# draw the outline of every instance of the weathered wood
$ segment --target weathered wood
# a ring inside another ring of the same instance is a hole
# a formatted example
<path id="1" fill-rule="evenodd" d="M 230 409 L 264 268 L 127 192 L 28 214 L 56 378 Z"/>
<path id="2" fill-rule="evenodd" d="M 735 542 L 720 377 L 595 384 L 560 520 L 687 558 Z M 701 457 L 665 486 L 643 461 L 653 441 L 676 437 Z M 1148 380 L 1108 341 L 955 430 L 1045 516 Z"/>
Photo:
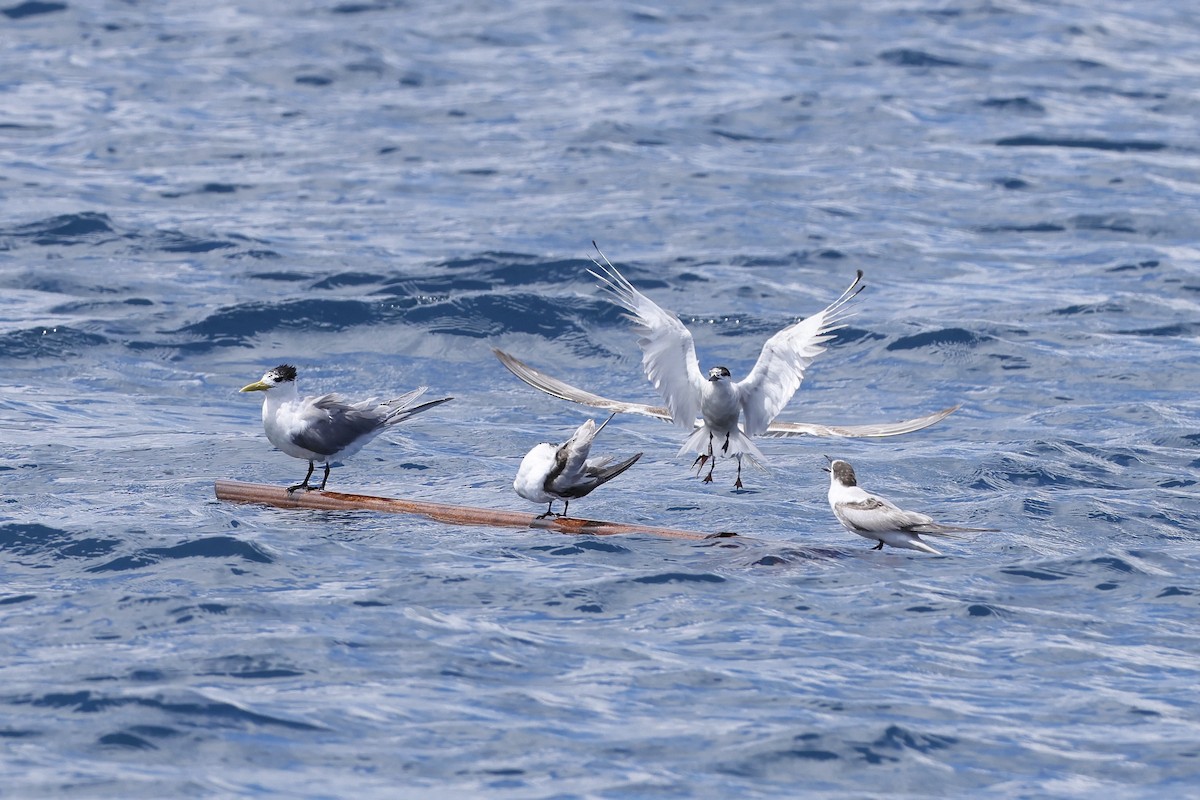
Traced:
<path id="1" fill-rule="evenodd" d="M 289 492 L 283 486 L 247 483 L 219 478 L 214 485 L 217 499 L 230 502 L 263 504 L 285 509 L 360 510 L 419 515 L 447 524 L 546 529 L 568 534 L 598 536 L 639 533 L 672 538 L 699 540 L 735 536 L 732 532 L 712 534 L 642 525 L 588 520 L 565 517 L 549 517 L 541 519 L 530 513 L 508 511 L 317 490 Z"/>

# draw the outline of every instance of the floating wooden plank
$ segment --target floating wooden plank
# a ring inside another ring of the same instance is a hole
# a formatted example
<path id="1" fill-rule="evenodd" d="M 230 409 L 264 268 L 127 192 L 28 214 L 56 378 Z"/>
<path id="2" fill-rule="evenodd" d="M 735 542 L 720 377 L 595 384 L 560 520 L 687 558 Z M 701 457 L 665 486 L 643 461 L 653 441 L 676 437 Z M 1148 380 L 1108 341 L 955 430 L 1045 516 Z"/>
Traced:
<path id="1" fill-rule="evenodd" d="M 290 492 L 283 486 L 250 483 L 221 479 L 215 482 L 216 499 L 230 502 L 263 504 L 285 509 L 340 510 L 364 510 L 391 513 L 420 515 L 446 524 L 545 529 L 567 534 L 600 536 L 639 533 L 672 538 L 698 540 L 737 536 L 733 533 L 704 533 L 651 526 L 560 517 L 539 518 L 530 513 L 508 511 L 317 490 Z"/>

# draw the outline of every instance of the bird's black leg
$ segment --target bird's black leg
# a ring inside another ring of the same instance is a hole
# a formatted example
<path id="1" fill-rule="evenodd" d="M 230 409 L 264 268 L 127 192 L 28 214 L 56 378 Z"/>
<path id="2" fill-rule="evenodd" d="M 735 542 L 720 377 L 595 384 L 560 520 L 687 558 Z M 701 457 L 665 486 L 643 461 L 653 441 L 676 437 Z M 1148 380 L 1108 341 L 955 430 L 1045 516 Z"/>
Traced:
<path id="1" fill-rule="evenodd" d="M 738 465 L 737 468 L 737 475 L 735 483 L 735 489 L 740 491 L 743 487 L 740 475 L 742 467 L 742 454 L 738 453 L 736 456 Z"/>
<path id="2" fill-rule="evenodd" d="M 731 434 L 727 433 L 725 441 L 721 451 L 727 455 L 729 450 L 730 442 L 730 435 Z"/>
<path id="3" fill-rule="evenodd" d="M 881 539 L 877 544 L 877 545 L 870 549 L 875 550 L 882 550 L 884 546 L 884 543 Z"/>
<path id="4" fill-rule="evenodd" d="M 544 519 L 549 517 L 552 515 L 552 511 L 553 501 L 550 501 L 546 512 L 542 514 L 537 516 L 536 519 Z"/>
<path id="5" fill-rule="evenodd" d="M 564 509 L 561 515 L 559 516 L 566 516 L 568 511 L 569 505 L 569 500 L 564 499 Z"/>
<path id="6" fill-rule="evenodd" d="M 290 493 L 302 488 L 309 491 L 312 488 L 308 482 L 314 470 L 314 462 L 309 460 L 308 470 L 305 477 L 301 483 L 288 487 L 287 491 Z"/>
<path id="7" fill-rule="evenodd" d="M 712 435 L 710 432 L 709 441 L 709 445 L 707 454 L 700 454 L 693 463 L 693 467 L 697 468 L 697 476 L 702 469 L 705 463 L 714 456 L 713 449 Z"/>
<path id="8" fill-rule="evenodd" d="M 691 465 L 696 468 L 696 475 L 699 475 L 704 468 L 704 464 L 710 461 L 713 462 L 708 469 L 708 477 L 703 481 L 707 483 L 713 480 L 713 468 L 716 467 L 716 456 L 713 455 L 713 433 L 708 433 L 708 452 L 697 456 L 695 461 Z"/>
<path id="9" fill-rule="evenodd" d="M 330 474 L 330 464 L 326 461 L 325 465 L 323 478 L 319 490 L 325 490 L 326 483 Z"/>

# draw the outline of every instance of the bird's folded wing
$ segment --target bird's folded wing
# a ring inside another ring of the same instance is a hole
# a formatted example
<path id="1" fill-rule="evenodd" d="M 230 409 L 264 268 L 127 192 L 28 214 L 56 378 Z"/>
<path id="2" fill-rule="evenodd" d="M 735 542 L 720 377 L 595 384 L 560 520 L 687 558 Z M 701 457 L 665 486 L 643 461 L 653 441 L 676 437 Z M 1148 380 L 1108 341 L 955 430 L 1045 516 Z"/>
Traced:
<path id="1" fill-rule="evenodd" d="M 926 515 L 901 509 L 885 499 L 872 496 L 862 500 L 836 503 L 835 512 L 844 523 L 861 532 L 910 531 L 914 526 L 931 523 L 931 519 Z"/>
<path id="2" fill-rule="evenodd" d="M 328 394 L 313 399 L 302 409 L 288 435 L 295 445 L 318 454 L 332 456 L 344 450 L 361 437 L 369 435 L 380 428 L 383 423 L 382 415 L 373 411 L 365 411 L 344 402 L 338 395 Z"/>
<path id="3" fill-rule="evenodd" d="M 530 386 L 557 398 L 580 404 L 616 412 L 639 414 L 671 422 L 671 414 L 666 408 L 605 398 L 544 374 L 502 350 L 493 349 L 493 353 L 508 370 Z M 775 421 L 770 424 L 764 436 L 770 438 L 786 438 L 800 436 L 859 438 L 887 437 L 917 431 L 937 423 L 958 409 L 957 405 L 932 414 L 900 422 L 842 426 L 824 425 L 811 423 Z"/>

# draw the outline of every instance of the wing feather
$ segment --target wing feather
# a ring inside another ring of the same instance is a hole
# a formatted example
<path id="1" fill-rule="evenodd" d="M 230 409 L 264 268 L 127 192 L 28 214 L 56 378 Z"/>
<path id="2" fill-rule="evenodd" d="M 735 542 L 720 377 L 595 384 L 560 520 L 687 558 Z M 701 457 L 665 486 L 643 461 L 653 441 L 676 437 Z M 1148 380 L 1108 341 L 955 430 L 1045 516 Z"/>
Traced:
<path id="1" fill-rule="evenodd" d="M 854 281 L 841 296 L 822 311 L 783 329 L 767 340 L 753 369 L 737 386 L 742 402 L 746 434 L 760 435 L 766 432 L 770 424 L 792 398 L 804 376 L 804 372 L 814 359 L 825 350 L 825 344 L 850 315 L 846 305 L 865 287 L 862 283 L 863 273 L 859 270 Z"/>
<path id="2" fill-rule="evenodd" d="M 616 303 L 627 310 L 639 336 L 638 342 L 643 352 L 643 367 L 645 373 L 665 401 L 675 424 L 690 429 L 700 412 L 701 393 L 704 379 L 699 368 L 692 335 L 676 315 L 663 309 L 633 287 L 597 248 L 604 263 L 593 260 L 598 270 L 589 270 Z"/>
<path id="3" fill-rule="evenodd" d="M 606 398 L 576 387 L 531 367 L 510 354 L 495 348 L 492 352 L 510 372 L 530 386 L 554 397 L 583 405 L 624 413 L 633 413 L 668 421 L 673 420 L 667 408 Z M 879 438 L 899 435 L 923 429 L 939 422 L 961 407 L 957 405 L 928 415 L 894 423 L 876 423 L 840 426 L 801 422 L 773 421 L 764 435 L 771 438 L 788 438 L 802 436 L 858 438 Z M 700 424 L 702 420 L 695 420 L 694 425 Z"/>
<path id="4" fill-rule="evenodd" d="M 584 405 L 616 412 L 633 413 L 645 415 L 666 421 L 672 421 L 671 412 L 666 408 L 605 398 L 569 384 L 533 368 L 511 355 L 497 348 L 493 348 L 493 353 L 508 370 L 521 380 L 532 387 L 557 398 Z"/>
<path id="5" fill-rule="evenodd" d="M 383 416 L 376 411 L 363 409 L 348 403 L 334 393 L 311 398 L 303 413 L 301 423 L 292 434 L 292 441 L 301 448 L 326 456 L 336 455 L 360 438 L 377 431 L 383 424 Z"/>
<path id="6" fill-rule="evenodd" d="M 942 420 L 960 408 L 959 404 L 928 415 L 893 423 L 875 423 L 840 426 L 796 422 L 778 421 L 771 422 L 763 436 L 770 438 L 786 438 L 802 436 L 860 438 L 878 438 L 894 436 L 917 431 L 933 425 Z"/>
<path id="7" fill-rule="evenodd" d="M 901 509 L 885 499 L 873 496 L 862 500 L 837 503 L 836 510 L 840 518 L 858 531 L 871 532 L 904 531 L 914 526 L 930 524 L 933 520 L 926 515 Z"/>

